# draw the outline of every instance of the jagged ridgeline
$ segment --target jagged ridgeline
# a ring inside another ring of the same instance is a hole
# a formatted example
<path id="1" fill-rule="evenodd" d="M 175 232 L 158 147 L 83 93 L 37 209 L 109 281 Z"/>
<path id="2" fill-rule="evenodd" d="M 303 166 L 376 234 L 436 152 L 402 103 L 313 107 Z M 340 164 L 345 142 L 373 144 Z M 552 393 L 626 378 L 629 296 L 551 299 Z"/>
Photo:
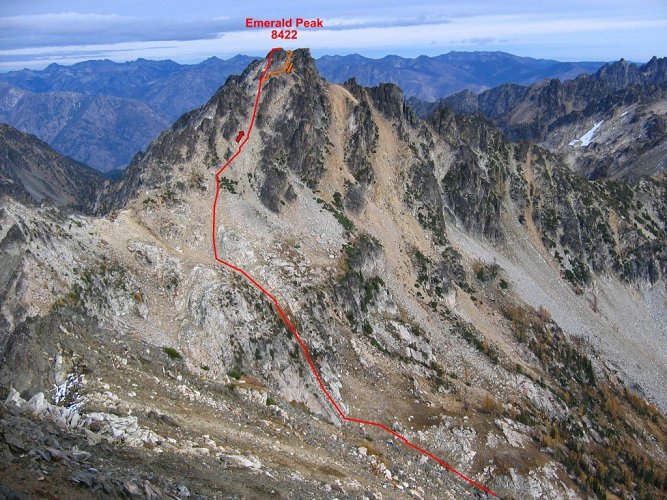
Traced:
<path id="1" fill-rule="evenodd" d="M 270 303 L 242 276 L 215 263 L 211 249 L 212 210 L 216 210 L 215 238 L 219 257 L 247 271 L 275 297 L 302 338 L 328 390 L 348 416 L 382 422 L 504 498 L 582 497 L 657 498 L 665 495 L 667 380 L 665 357 L 666 185 L 664 175 L 590 180 L 572 170 L 567 156 L 536 143 L 510 141 L 507 131 L 480 114 L 459 114 L 442 104 L 419 116 L 392 83 L 366 89 L 353 79 L 339 86 L 322 79 L 308 50 L 292 53 L 293 69 L 265 80 L 251 134 L 241 153 L 220 176 L 215 209 L 215 174 L 238 149 L 237 135 L 248 128 L 266 59 L 251 62 L 242 74 L 230 77 L 205 105 L 183 115 L 132 162 L 119 181 L 99 183 L 83 215 L 72 202 L 61 208 L 4 189 L 0 225 L 3 336 L 0 383 L 10 397 L 1 417 L 12 461 L 28 483 L 36 467 L 50 467 L 46 484 L 58 477 L 71 497 L 85 487 L 128 496 L 134 491 L 263 497 L 290 491 L 300 497 L 365 496 L 463 497 L 475 488 L 374 429 L 344 424 L 324 396 L 299 346 Z M 31 193 L 23 163 L 3 159 L 2 175 Z M 49 443 L 45 427 L 57 419 L 72 437 L 56 434 L 60 449 Z M 60 165 L 45 144 L 33 142 L 33 156 Z M 50 460 L 61 449 L 71 455 L 74 444 L 89 460 Z M 276 51 L 269 71 L 281 70 L 290 55 Z M 66 193 L 79 193 L 82 175 Z"/>
<path id="2" fill-rule="evenodd" d="M 412 103 L 422 116 L 429 115 L 437 105 L 444 105 L 460 114 L 481 113 L 492 121 L 513 141 L 526 140 L 539 143 L 545 148 L 555 152 L 566 154 L 565 162 L 573 169 L 592 179 L 623 177 L 636 180 L 663 171 L 667 123 L 664 112 L 667 87 L 667 59 L 654 57 L 641 67 L 623 60 L 603 65 L 596 73 L 561 82 L 557 79 L 544 80 L 529 86 L 505 84 L 478 94 L 466 90 L 432 103 L 411 99 Z"/>

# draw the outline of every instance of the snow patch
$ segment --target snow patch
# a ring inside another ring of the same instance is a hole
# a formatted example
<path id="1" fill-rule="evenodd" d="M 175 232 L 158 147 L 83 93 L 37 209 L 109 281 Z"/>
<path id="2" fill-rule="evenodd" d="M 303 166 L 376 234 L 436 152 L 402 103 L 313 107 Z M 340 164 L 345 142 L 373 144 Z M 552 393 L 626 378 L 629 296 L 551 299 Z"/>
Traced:
<path id="1" fill-rule="evenodd" d="M 573 140 L 567 145 L 572 146 L 581 146 L 585 147 L 589 145 L 594 135 L 600 126 L 603 124 L 604 120 L 595 123 L 592 128 L 583 135 L 578 139 Z"/>
<path id="2" fill-rule="evenodd" d="M 83 401 L 76 390 L 83 381 L 83 375 L 78 375 L 75 373 L 70 373 L 61 384 L 54 384 L 52 391 L 52 398 L 54 405 L 66 405 L 67 408 L 77 410 L 82 406 Z"/>

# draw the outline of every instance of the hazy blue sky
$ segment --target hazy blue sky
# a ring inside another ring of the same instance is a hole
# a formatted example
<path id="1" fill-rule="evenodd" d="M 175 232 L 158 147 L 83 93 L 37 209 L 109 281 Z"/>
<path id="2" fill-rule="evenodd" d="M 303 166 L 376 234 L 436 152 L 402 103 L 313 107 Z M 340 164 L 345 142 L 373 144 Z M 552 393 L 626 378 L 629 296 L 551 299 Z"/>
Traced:
<path id="1" fill-rule="evenodd" d="M 653 55 L 666 56 L 667 24 L 667 0 L 560 0 L 478 1 L 386 0 L 382 1 L 338 0 L 317 3 L 280 1 L 170 0 L 155 1 L 127 0 L 100 2 L 88 0 L 0 0 L 0 71 L 25 67 L 41 68 L 52 62 L 66 64 L 93 58 L 107 58 L 121 62 L 138 58 L 161 59 L 169 58 L 182 62 L 196 62 L 214 55 L 224 58 L 240 53 L 261 55 L 276 44 L 286 48 L 310 47 L 314 55 L 358 53 L 373 57 L 395 54 L 406 56 L 434 55 L 454 50 L 500 50 L 526 56 L 571 60 L 615 60 L 622 57 L 636 61 L 646 61 Z M 245 17 L 264 18 L 299 17 L 322 17 L 326 29 L 300 32 L 296 42 L 271 41 L 268 30 L 246 30 L 244 24 Z"/>

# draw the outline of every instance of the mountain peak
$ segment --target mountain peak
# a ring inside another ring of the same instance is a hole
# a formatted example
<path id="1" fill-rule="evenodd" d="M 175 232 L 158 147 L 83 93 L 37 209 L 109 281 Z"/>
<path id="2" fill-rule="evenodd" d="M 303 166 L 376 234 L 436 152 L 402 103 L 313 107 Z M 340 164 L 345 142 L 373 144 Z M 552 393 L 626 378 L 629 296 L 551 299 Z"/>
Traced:
<path id="1" fill-rule="evenodd" d="M 318 69 L 317 69 L 315 60 L 312 56 L 310 49 L 306 48 L 300 48 L 293 51 L 292 56 L 293 62 L 294 60 L 295 68 L 298 67 L 302 71 L 306 71 L 310 76 L 317 75 L 318 79 L 320 76 Z"/>
<path id="2" fill-rule="evenodd" d="M 606 64 L 599 69 L 594 75 L 597 80 L 602 81 L 614 90 L 621 90 L 629 85 L 641 83 L 642 79 L 639 70 L 636 65 L 629 63 L 622 58 L 618 61 Z"/>
<path id="3" fill-rule="evenodd" d="M 648 62 L 639 68 L 633 63 L 629 62 L 622 58 L 618 61 L 612 63 L 608 63 L 603 66 L 595 73 L 594 78 L 605 83 L 614 90 L 619 90 L 627 87 L 630 85 L 660 83 L 667 81 L 667 58 L 658 58 L 654 55 Z"/>
<path id="4" fill-rule="evenodd" d="M 202 61 L 202 62 L 198 65 L 210 67 L 208 66 L 214 66 L 222 63 L 224 64 L 223 60 L 216 56 L 212 56 Z M 230 59 L 230 60 L 234 60 L 234 59 L 239 56 L 233 56 L 235 57 Z M 195 66 L 197 65 L 192 65 Z"/>
<path id="5" fill-rule="evenodd" d="M 653 56 L 647 63 L 640 68 L 640 70 L 644 79 L 647 83 L 658 83 L 667 81 L 667 58 L 658 58 L 657 56 Z"/>
<path id="6" fill-rule="evenodd" d="M 305 183 L 314 186 L 321 174 L 323 149 L 326 145 L 326 129 L 329 112 L 325 86 L 308 48 L 291 51 L 277 50 L 272 53 L 270 65 L 267 69 L 268 55 L 263 60 L 252 60 L 241 74 L 230 76 L 206 104 L 181 116 L 175 123 L 148 147 L 146 154 L 137 156 L 129 166 L 116 195 L 112 196 L 111 207 L 121 206 L 138 191 L 139 186 L 163 186 L 166 177 L 173 174 L 155 166 L 168 164 L 176 167 L 203 155 L 208 168 L 219 168 L 219 159 L 229 156 L 239 145 L 234 139 L 240 131 L 247 132 L 260 75 L 266 70 L 261 96 L 261 104 L 257 109 L 252 135 L 262 137 L 264 145 L 261 153 L 265 179 L 260 200 L 273 211 L 280 211 L 281 201 L 289 189 L 284 165 L 277 159 L 286 155 L 293 159 L 288 168 Z M 278 183 L 284 190 L 272 188 L 270 183 Z M 283 72 L 290 66 L 290 74 Z"/>

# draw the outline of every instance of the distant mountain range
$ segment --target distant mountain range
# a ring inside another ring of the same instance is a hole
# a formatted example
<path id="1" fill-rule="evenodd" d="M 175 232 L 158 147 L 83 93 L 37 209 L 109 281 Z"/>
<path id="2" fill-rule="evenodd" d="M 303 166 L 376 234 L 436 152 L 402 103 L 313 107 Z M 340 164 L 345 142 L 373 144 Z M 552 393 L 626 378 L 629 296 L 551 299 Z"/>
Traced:
<path id="1" fill-rule="evenodd" d="M 144 59 L 123 63 L 106 60 L 88 61 L 68 66 L 53 64 L 40 71 L 26 69 L 0 74 L 0 119 L 24 132 L 34 134 L 60 152 L 104 172 L 124 168 L 138 151 L 144 150 L 152 140 L 182 114 L 205 103 L 225 81 L 229 75 L 241 73 L 253 57 L 239 55 L 227 60 L 213 57 L 195 65 L 185 65 L 169 61 L 151 61 Z M 318 69 L 327 80 L 340 83 L 354 76 L 361 85 L 376 85 L 382 82 L 391 82 L 399 85 L 407 95 L 432 100 L 466 89 L 478 92 L 506 82 L 529 84 L 545 78 L 566 79 L 597 70 L 603 62 L 565 62 L 516 56 L 500 52 L 451 52 L 437 57 L 420 56 L 414 59 L 392 56 L 373 60 L 359 55 L 325 56 L 316 61 Z"/>
<path id="2" fill-rule="evenodd" d="M 43 70 L 23 70 L 0 74 L 0 120 L 28 133 L 34 134 L 60 152 L 104 172 L 124 168 L 138 151 L 144 150 L 151 140 L 182 114 L 205 103 L 231 74 L 240 74 L 253 57 L 238 55 L 225 61 L 215 57 L 194 65 L 184 65 L 171 61 L 153 61 L 144 59 L 123 63 L 106 60 L 87 61 L 69 66 L 52 64 Z M 325 56 L 316 61 L 318 69 L 327 80 L 340 83 L 354 76 L 362 85 L 376 85 L 382 82 L 397 83 L 407 95 L 432 100 L 466 89 L 478 92 L 503 83 L 529 84 L 545 78 L 570 79 L 582 73 L 593 72 L 604 63 L 598 62 L 572 63 L 522 57 L 500 52 L 452 52 L 435 57 L 420 56 L 412 59 L 395 56 L 371 59 L 359 55 Z"/>
<path id="3" fill-rule="evenodd" d="M 380 59 L 371 59 L 359 55 L 333 56 L 320 57 L 316 62 L 318 69 L 323 76 L 334 83 L 341 83 L 353 77 L 362 85 L 367 86 L 377 85 L 381 83 L 396 83 L 408 97 L 414 96 L 424 100 L 435 100 L 465 89 L 478 92 L 506 83 L 513 83 L 527 85 L 546 78 L 571 79 L 581 74 L 596 72 L 605 62 L 561 62 L 553 60 L 522 57 L 502 52 L 450 52 L 436 57 L 421 56 L 414 58 L 405 58 L 391 55 Z"/>
<path id="4" fill-rule="evenodd" d="M 125 63 L 117 63 L 107 60 L 84 62 L 70 66 L 52 64 L 42 71 L 25 70 L 0 74 L 0 120 L 10 124 L 23 131 L 34 134 L 62 153 L 104 172 L 124 168 L 137 152 L 144 149 L 158 134 L 183 113 L 204 103 L 224 82 L 230 74 L 240 73 L 253 58 L 240 55 L 228 60 L 210 58 L 196 65 L 183 65 L 170 61 L 151 61 L 143 59 Z"/>
<path id="5" fill-rule="evenodd" d="M 106 95 L 90 95 L 66 91 L 52 91 L 37 93 L 0 82 L 0 120 L 28 133 L 34 134 L 60 152 L 103 171 L 121 168 L 140 150 L 170 124 L 170 120 L 139 100 Z"/>
<path id="6" fill-rule="evenodd" d="M 215 56 L 195 65 L 182 65 L 170 60 L 156 61 L 141 59 L 124 63 L 118 63 L 108 60 L 92 60 L 68 66 L 53 64 L 41 71 L 24 70 L 0 74 L 0 80 L 16 87 L 36 93 L 55 92 L 69 92 L 94 96 L 103 95 L 137 100 L 144 103 L 171 122 L 185 112 L 201 105 L 221 86 L 229 75 L 242 72 L 253 58 L 245 55 L 239 55 L 224 61 Z"/>

